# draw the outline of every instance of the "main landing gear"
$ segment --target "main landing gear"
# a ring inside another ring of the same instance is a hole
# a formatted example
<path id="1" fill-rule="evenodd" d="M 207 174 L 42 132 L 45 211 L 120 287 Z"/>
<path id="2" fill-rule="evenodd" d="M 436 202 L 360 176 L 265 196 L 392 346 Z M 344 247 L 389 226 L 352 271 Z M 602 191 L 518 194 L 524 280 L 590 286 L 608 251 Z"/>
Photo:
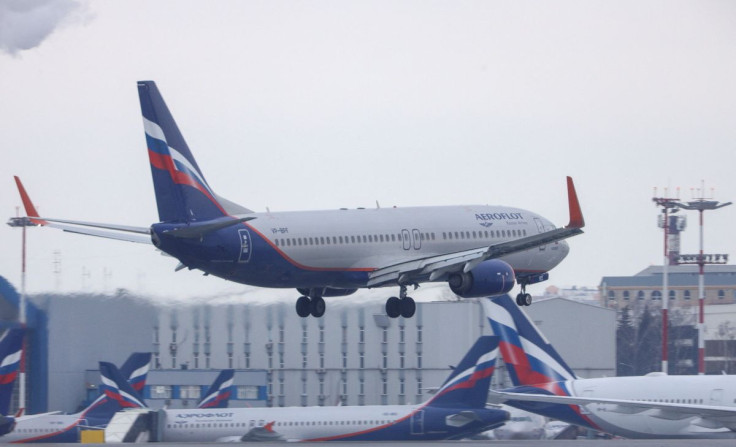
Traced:
<path id="1" fill-rule="evenodd" d="M 296 311 L 299 316 L 303 318 L 307 317 L 311 315 L 318 318 L 324 315 L 326 308 L 326 303 L 322 297 L 318 295 L 312 295 L 310 290 L 310 296 L 300 296 L 296 302 Z"/>
<path id="2" fill-rule="evenodd" d="M 525 284 L 521 284 L 521 293 L 519 293 L 516 297 L 516 301 L 517 305 L 522 306 L 530 306 L 532 303 L 532 298 L 531 294 L 525 292 Z"/>
<path id="3" fill-rule="evenodd" d="M 415 314 L 416 304 L 413 298 L 407 296 L 406 286 L 402 285 L 401 284 L 399 297 L 391 297 L 387 299 L 385 306 L 386 314 L 391 318 L 396 318 L 400 316 L 406 318 L 410 318 Z"/>

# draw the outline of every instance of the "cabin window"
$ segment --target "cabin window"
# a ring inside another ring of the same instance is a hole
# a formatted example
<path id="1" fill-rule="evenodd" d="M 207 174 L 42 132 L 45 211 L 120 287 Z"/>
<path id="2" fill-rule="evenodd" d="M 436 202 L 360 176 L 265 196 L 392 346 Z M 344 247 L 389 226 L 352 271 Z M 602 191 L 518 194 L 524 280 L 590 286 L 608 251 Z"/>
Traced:
<path id="1" fill-rule="evenodd" d="M 384 242 L 384 236 L 382 235 L 378 236 L 380 237 L 380 242 Z"/>
<path id="2" fill-rule="evenodd" d="M 311 236 L 309 239 L 309 245 L 314 245 L 314 240 Z"/>

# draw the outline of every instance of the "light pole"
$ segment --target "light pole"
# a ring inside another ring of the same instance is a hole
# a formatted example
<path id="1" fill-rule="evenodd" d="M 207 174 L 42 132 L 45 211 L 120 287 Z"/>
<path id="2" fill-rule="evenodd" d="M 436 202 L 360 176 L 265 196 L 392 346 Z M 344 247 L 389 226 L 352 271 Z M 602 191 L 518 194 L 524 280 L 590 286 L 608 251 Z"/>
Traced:
<path id="1" fill-rule="evenodd" d="M 21 276 L 21 290 L 19 304 L 19 322 L 22 328 L 26 328 L 27 323 L 26 308 L 26 227 L 37 226 L 27 217 L 13 217 L 6 223 L 12 227 L 18 227 L 22 228 L 22 253 Z M 24 409 L 26 402 L 25 358 L 26 348 L 25 338 L 24 340 L 18 377 L 19 387 L 19 409 Z M 17 208 L 15 213 L 18 214 Z"/>
<path id="2" fill-rule="evenodd" d="M 699 213 L 699 253 L 697 256 L 689 255 L 682 255 L 678 261 L 681 264 L 697 264 L 699 267 L 699 279 L 698 283 L 699 303 L 698 336 L 698 374 L 701 375 L 705 374 L 705 369 L 704 356 L 705 352 L 704 339 L 704 304 L 705 298 L 704 275 L 704 264 L 726 264 L 728 261 L 728 254 L 704 255 L 704 211 L 718 209 L 730 205 L 732 202 L 722 203 L 712 200 L 708 200 L 702 196 L 686 204 L 680 203 L 677 204 L 680 208 L 688 210 L 697 210 Z"/>

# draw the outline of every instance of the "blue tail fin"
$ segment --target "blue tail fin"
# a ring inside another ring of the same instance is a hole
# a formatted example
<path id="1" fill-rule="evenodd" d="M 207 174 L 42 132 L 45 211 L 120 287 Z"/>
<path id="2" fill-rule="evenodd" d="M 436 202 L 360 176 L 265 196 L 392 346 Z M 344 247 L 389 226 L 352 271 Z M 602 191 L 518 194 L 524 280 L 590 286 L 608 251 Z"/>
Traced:
<path id="1" fill-rule="evenodd" d="M 22 355 L 23 337 L 26 330 L 19 328 L 7 330 L 0 340 L 0 415 L 7 415 L 10 408 L 10 403 L 12 396 L 14 384 L 21 363 Z"/>
<path id="2" fill-rule="evenodd" d="M 101 388 L 106 397 L 117 404 L 121 409 L 126 408 L 145 408 L 146 406 L 127 380 L 122 375 L 118 369 L 113 364 L 106 362 L 100 362 Z"/>
<path id="3" fill-rule="evenodd" d="M 140 395 L 142 395 L 142 391 L 145 386 L 147 378 L 147 375 L 150 369 L 150 364 L 152 355 L 149 351 L 148 353 L 133 353 L 121 367 L 119 371 L 124 378 L 126 378 L 134 390 Z"/>
<path id="4" fill-rule="evenodd" d="M 226 369 L 221 372 L 205 394 L 204 398 L 199 403 L 197 408 L 227 408 L 228 406 L 233 387 L 234 369 Z"/>
<path id="5" fill-rule="evenodd" d="M 537 329 L 531 320 L 507 294 L 493 299 L 483 299 L 482 303 L 494 334 L 500 337 L 499 348 L 514 386 L 539 384 L 569 380 L 576 378 L 575 374 L 552 346 Z"/>
<path id="6" fill-rule="evenodd" d="M 206 221 L 233 214 L 248 212 L 246 209 L 218 197 L 211 189 L 179 130 L 154 81 L 139 81 L 138 86 L 139 96 L 159 215 L 161 222 L 183 222 Z"/>
<path id="7" fill-rule="evenodd" d="M 482 336 L 476 342 L 446 380 L 432 399 L 428 402 L 428 406 L 448 408 L 485 408 L 492 375 L 494 371 L 498 349 L 499 337 L 489 336 Z"/>

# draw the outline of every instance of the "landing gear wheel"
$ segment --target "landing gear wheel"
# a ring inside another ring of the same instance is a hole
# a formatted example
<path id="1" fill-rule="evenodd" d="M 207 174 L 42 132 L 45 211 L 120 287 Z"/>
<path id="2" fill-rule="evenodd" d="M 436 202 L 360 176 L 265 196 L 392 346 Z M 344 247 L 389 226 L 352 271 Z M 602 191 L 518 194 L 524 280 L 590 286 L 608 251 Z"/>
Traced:
<path id="1" fill-rule="evenodd" d="M 410 297 L 406 297 L 400 300 L 400 313 L 402 317 L 407 318 L 411 318 L 415 314 L 416 306 L 415 301 Z"/>
<path id="2" fill-rule="evenodd" d="M 396 318 L 400 316 L 401 312 L 401 300 L 396 297 L 391 297 L 387 299 L 385 307 L 386 313 L 390 318 Z"/>
<path id="3" fill-rule="evenodd" d="M 322 297 L 315 297 L 311 299 L 310 306 L 311 316 L 318 318 L 323 316 L 325 312 L 326 308 L 326 303 Z"/>
<path id="4" fill-rule="evenodd" d="M 296 302 L 296 311 L 299 317 L 305 318 L 309 316 L 311 311 L 310 310 L 311 300 L 306 296 L 300 296 Z"/>
<path id="5" fill-rule="evenodd" d="M 516 301 L 517 305 L 522 306 L 530 306 L 532 303 L 532 298 L 531 294 L 527 293 L 519 293 L 516 298 Z"/>
<path id="6" fill-rule="evenodd" d="M 531 294 L 527 293 L 522 294 L 524 295 L 522 301 L 523 299 L 523 305 L 528 306 L 530 306 L 532 303 L 532 298 Z"/>

